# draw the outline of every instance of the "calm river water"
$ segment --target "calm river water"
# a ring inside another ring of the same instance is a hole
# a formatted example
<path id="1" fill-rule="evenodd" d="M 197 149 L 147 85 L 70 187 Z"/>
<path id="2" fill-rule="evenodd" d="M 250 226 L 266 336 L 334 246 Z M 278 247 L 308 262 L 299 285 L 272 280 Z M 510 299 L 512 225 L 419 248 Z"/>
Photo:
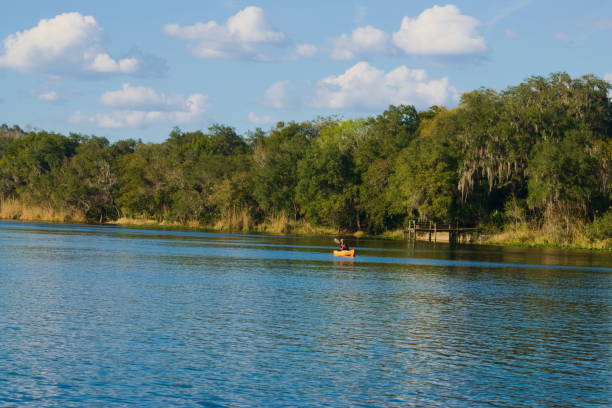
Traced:
<path id="1" fill-rule="evenodd" d="M 612 405 L 612 253 L 599 252 L 434 245 L 378 240 L 349 240 L 359 253 L 353 261 L 332 257 L 332 238 L 291 237 L 190 232 L 99 226 L 0 222 L 0 407 L 289 407 L 320 406 L 343 407 L 600 407 Z"/>

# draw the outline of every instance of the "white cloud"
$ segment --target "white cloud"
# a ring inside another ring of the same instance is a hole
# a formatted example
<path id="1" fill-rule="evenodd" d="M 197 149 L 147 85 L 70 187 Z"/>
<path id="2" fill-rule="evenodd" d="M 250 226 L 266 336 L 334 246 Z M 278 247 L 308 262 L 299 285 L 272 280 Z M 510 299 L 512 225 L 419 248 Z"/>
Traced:
<path id="1" fill-rule="evenodd" d="M 130 73 L 134 73 L 138 70 L 139 66 L 139 61 L 135 58 L 127 58 L 117 61 L 111 58 L 108 54 L 104 53 L 100 53 L 95 57 L 93 61 L 88 67 L 91 71 L 111 73 L 113 72 Z"/>
<path id="2" fill-rule="evenodd" d="M 230 34 L 243 42 L 253 42 L 274 43 L 281 42 L 284 38 L 284 33 L 273 31 L 269 26 L 265 19 L 262 8 L 251 6 L 246 8 L 229 18 L 226 24 Z"/>
<path id="3" fill-rule="evenodd" d="M 404 17 L 401 24 L 400 30 L 393 35 L 393 40 L 396 46 L 403 50 L 407 54 L 451 56 L 479 54 L 486 52 L 487 48 L 484 37 L 478 33 L 480 22 L 476 19 L 466 15 L 462 15 L 459 9 L 453 5 L 446 6 L 434 6 L 424 11 L 415 19 Z"/>
<path id="4" fill-rule="evenodd" d="M 111 107 L 129 107 L 133 108 L 137 107 L 142 108 L 144 107 L 149 108 L 165 109 L 179 107 L 184 104 L 184 100 L 179 96 L 169 97 L 162 93 L 158 93 L 154 89 L 140 86 L 133 86 L 125 82 L 120 90 L 112 91 L 108 91 L 102 94 L 100 101 L 103 105 Z"/>
<path id="5" fill-rule="evenodd" d="M 50 102 L 54 102 L 58 101 L 59 97 L 59 96 L 56 91 L 49 91 L 47 92 L 43 92 L 38 94 L 38 99 L 43 101 Z"/>
<path id="6" fill-rule="evenodd" d="M 139 87 L 133 87 L 128 84 L 124 84 L 121 90 L 107 92 L 102 95 L 100 100 L 103 105 L 111 107 L 121 107 L 127 109 L 117 109 L 107 113 L 100 113 L 89 115 L 77 112 L 69 119 L 74 123 L 92 123 L 102 128 L 131 128 L 142 127 L 152 123 L 163 122 L 170 122 L 178 124 L 191 122 L 203 116 L 208 110 L 208 96 L 199 93 L 193 94 L 186 98 L 176 97 L 170 98 L 149 88 Z M 152 106 L 157 108 L 143 109 Z"/>
<path id="7" fill-rule="evenodd" d="M 611 83 L 612 83 L 612 72 L 604 74 L 603 79 Z"/>
<path id="8" fill-rule="evenodd" d="M 477 19 L 462 14 L 456 6 L 447 6 L 435 6 L 422 12 L 419 16 L 413 19 L 406 17 L 402 18 L 401 26 L 398 32 L 391 34 L 370 25 L 359 27 L 348 34 L 343 34 L 330 40 L 328 45 L 322 49 L 333 59 L 340 60 L 368 59 L 368 57 L 380 55 L 418 55 L 434 57 L 456 57 L 469 55 L 482 54 L 488 50 L 484 38 L 478 31 L 481 25 Z"/>
<path id="9" fill-rule="evenodd" d="M 384 54 L 389 52 L 389 36 L 383 31 L 371 26 L 360 27 L 352 31 L 351 35 L 343 34 L 339 37 L 332 40 L 331 58 L 341 60 L 355 59 L 359 56 L 373 54 Z"/>
<path id="10" fill-rule="evenodd" d="M 93 16 L 83 15 L 77 12 L 59 14 L 53 18 L 40 20 L 36 26 L 30 29 L 12 34 L 3 40 L 4 52 L 0 57 L 0 67 L 5 67 L 28 73 L 42 73 L 57 76 L 56 75 L 113 73 L 132 74 L 138 72 L 141 67 L 138 58 L 115 59 L 103 51 L 103 31 Z"/>
<path id="11" fill-rule="evenodd" d="M 295 50 L 295 54 L 300 57 L 311 57 L 317 54 L 319 48 L 312 44 L 308 44 L 306 43 L 304 44 L 300 44 L 296 45 Z"/>
<path id="12" fill-rule="evenodd" d="M 555 32 L 554 38 L 558 41 L 566 43 L 570 43 L 574 40 L 567 34 L 562 32 L 557 32 L 556 34 Z"/>
<path id="13" fill-rule="evenodd" d="M 284 80 L 275 83 L 266 90 L 264 94 L 264 105 L 274 108 L 281 109 L 288 107 L 289 103 L 289 93 L 288 91 L 289 81 Z"/>
<path id="14" fill-rule="evenodd" d="M 429 80 L 425 71 L 401 66 L 387 73 L 372 66 L 366 62 L 359 62 L 339 76 L 330 76 L 318 82 L 316 89 L 316 97 L 312 104 L 317 107 L 336 109 L 383 109 L 390 104 L 409 104 L 424 108 L 433 105 L 444 105 L 458 101 L 458 92 L 449 82 L 447 78 Z"/>
<path id="15" fill-rule="evenodd" d="M 245 8 L 229 18 L 225 24 L 220 24 L 214 21 L 210 21 L 206 23 L 198 22 L 190 26 L 181 26 L 177 24 L 167 24 L 163 29 L 167 35 L 188 41 L 193 54 L 201 58 L 210 59 L 241 58 L 262 59 L 267 58 L 259 52 L 257 45 L 282 43 L 285 39 L 284 33 L 272 30 L 265 18 L 263 9 L 253 6 Z"/>
<path id="16" fill-rule="evenodd" d="M 269 124 L 274 122 L 274 118 L 270 116 L 266 115 L 257 115 L 257 114 L 253 112 L 249 112 L 247 118 L 249 122 L 256 125 L 260 125 Z"/>

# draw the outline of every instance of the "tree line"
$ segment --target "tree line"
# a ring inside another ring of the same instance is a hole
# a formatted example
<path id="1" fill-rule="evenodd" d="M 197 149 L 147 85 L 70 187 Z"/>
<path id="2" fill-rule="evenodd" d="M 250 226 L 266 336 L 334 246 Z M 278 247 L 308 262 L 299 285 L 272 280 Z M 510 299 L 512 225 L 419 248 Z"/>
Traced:
<path id="1" fill-rule="evenodd" d="M 610 238 L 611 218 L 612 103 L 609 96 L 611 84 L 590 74 L 575 79 L 562 72 L 544 77 L 533 77 L 499 92 L 484 88 L 464 93 L 458 106 L 450 110 L 436 105 L 422 112 L 407 105 L 391 106 L 377 116 L 353 119 L 323 117 L 301 122 L 280 122 L 267 131 L 257 129 L 240 136 L 233 127 L 217 124 L 204 131 L 185 132 L 176 127 L 162 144 L 123 140 L 111 144 L 106 138 L 74 134 L 64 135 L 43 131 L 24 132 L 17 127 L 0 126 L 0 199 L 48 206 L 82 214 L 87 220 L 101 222 L 127 217 L 210 226 L 224 220 L 248 219 L 251 226 L 278 217 L 349 231 L 363 230 L 373 234 L 402 228 L 409 219 L 424 218 L 446 223 L 502 228 L 515 224 L 549 226 L 559 241 L 572 242 L 578 224 L 586 227 L 594 239 Z"/>

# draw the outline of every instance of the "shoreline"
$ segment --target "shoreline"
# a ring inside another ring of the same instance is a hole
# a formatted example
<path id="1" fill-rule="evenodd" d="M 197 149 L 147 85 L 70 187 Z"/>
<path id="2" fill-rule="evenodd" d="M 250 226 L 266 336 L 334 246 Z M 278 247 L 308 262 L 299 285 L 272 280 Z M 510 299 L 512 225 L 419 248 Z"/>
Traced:
<path id="1" fill-rule="evenodd" d="M 193 223 L 182 224 L 177 222 L 161 222 L 149 219 L 137 219 L 125 218 L 114 221 L 99 223 L 88 222 L 82 219 L 52 219 L 34 218 L 30 219 L 1 217 L 0 221 L 15 222 L 38 222 L 69 225 L 74 224 L 128 227 L 164 229 L 171 230 L 187 230 L 203 232 L 228 233 L 245 233 L 269 235 L 325 236 L 349 236 L 355 239 L 369 238 L 400 241 L 405 239 L 402 230 L 388 231 L 381 234 L 370 235 L 362 231 L 340 231 L 323 227 L 314 227 L 304 223 L 299 226 L 286 226 L 280 231 L 270 227 L 267 223 L 256 225 L 251 228 L 243 229 L 220 228 L 213 225 L 204 225 Z M 459 245 L 481 245 L 520 248 L 540 248 L 574 250 L 601 251 L 612 251 L 612 246 L 605 246 L 606 241 L 599 241 L 590 246 L 577 244 L 573 245 L 552 243 L 543 243 L 536 240 L 531 241 L 525 240 L 520 241 L 512 240 L 500 240 L 500 238 L 508 234 L 507 230 L 497 233 L 483 234 L 476 239 L 468 242 L 460 242 Z M 421 242 L 428 242 L 428 238 L 415 240 Z M 441 244 L 450 244 L 444 241 L 437 241 Z"/>

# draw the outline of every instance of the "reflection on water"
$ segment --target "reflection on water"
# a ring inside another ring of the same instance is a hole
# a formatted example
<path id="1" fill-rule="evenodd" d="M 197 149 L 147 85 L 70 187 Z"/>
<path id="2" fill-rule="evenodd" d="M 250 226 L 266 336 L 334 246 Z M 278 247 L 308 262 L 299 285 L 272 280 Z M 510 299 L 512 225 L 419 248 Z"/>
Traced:
<path id="1" fill-rule="evenodd" d="M 449 407 L 500 406 L 526 407 L 609 406 L 611 396 L 611 254 L 598 252 L 431 245 L 408 246 L 403 242 L 375 240 L 353 241 L 359 255 L 351 261 L 332 257 L 332 238 L 288 237 L 150 230 L 133 228 L 15 223 L 3 222 L 0 231 L 0 406 L 438 406 Z"/>

